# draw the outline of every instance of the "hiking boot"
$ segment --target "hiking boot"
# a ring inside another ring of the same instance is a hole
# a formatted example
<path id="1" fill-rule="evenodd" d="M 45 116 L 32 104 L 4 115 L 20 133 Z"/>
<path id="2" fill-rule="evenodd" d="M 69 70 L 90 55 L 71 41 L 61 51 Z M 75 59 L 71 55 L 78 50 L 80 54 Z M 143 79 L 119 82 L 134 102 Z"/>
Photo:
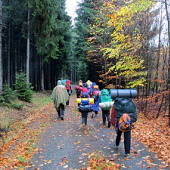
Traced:
<path id="1" fill-rule="evenodd" d="M 82 127 L 86 127 L 87 124 L 86 123 L 82 123 Z"/>
<path id="2" fill-rule="evenodd" d="M 108 128 L 112 127 L 111 126 L 111 122 L 109 120 L 108 124 Z"/>
<path id="3" fill-rule="evenodd" d="M 131 155 L 129 154 L 125 154 L 124 157 L 128 159 L 130 159 Z"/>
<path id="4" fill-rule="evenodd" d="M 114 146 L 113 146 L 115 150 L 118 150 L 118 145 L 117 147 L 114 143 Z"/>
<path id="5" fill-rule="evenodd" d="M 117 147 L 116 142 L 114 142 L 113 147 L 115 150 L 118 150 L 118 145 Z"/>
<path id="6" fill-rule="evenodd" d="M 64 117 L 61 117 L 61 120 L 64 120 Z"/>

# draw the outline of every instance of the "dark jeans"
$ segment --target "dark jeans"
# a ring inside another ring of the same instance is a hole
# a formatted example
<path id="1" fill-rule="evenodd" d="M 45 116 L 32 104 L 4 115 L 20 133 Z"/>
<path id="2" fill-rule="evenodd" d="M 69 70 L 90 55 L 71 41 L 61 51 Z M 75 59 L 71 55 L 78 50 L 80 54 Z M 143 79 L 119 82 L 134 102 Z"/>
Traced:
<path id="1" fill-rule="evenodd" d="M 64 117 L 64 114 L 65 108 L 63 104 L 60 104 L 58 108 L 56 108 L 57 112 L 58 112 L 58 116 L 59 118 Z"/>
<path id="2" fill-rule="evenodd" d="M 84 122 L 86 126 L 87 124 L 87 122 L 88 112 L 81 112 L 82 116 L 82 125 Z"/>
<path id="3" fill-rule="evenodd" d="M 103 124 L 106 124 L 106 119 L 108 122 L 109 123 L 111 119 L 110 118 L 110 110 L 103 110 L 102 108 L 102 114 Z"/>
<path id="4" fill-rule="evenodd" d="M 131 131 L 127 132 L 124 132 L 124 144 L 125 154 L 130 154 L 131 139 Z M 117 133 L 116 142 L 116 146 L 119 146 L 121 138 L 122 132 L 123 131 L 120 131 L 117 127 Z"/>

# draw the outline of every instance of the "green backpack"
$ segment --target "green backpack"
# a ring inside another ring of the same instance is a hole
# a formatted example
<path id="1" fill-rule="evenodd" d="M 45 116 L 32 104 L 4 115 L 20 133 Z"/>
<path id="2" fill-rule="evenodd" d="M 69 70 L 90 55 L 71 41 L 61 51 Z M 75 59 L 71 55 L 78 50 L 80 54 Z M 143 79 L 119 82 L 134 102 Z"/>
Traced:
<path id="1" fill-rule="evenodd" d="M 115 101 L 114 106 L 115 104 L 115 108 L 117 112 L 117 116 L 116 116 L 118 120 L 123 114 L 124 113 L 128 113 L 131 118 L 132 123 L 133 122 L 136 122 L 137 120 L 137 111 L 136 106 L 133 101 L 132 98 L 116 98 Z"/>
<path id="2" fill-rule="evenodd" d="M 111 98 L 109 92 L 107 89 L 103 89 L 101 92 L 100 97 L 101 103 L 104 102 L 109 102 L 113 100 Z M 101 108 L 104 110 L 108 110 L 112 107 L 108 107 L 106 108 Z"/>

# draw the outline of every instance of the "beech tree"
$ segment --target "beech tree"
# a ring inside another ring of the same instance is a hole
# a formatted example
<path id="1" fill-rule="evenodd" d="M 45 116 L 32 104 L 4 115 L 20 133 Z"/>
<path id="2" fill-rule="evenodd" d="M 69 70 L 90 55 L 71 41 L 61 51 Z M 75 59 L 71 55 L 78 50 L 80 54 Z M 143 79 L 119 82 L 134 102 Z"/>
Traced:
<path id="1" fill-rule="evenodd" d="M 170 92 L 170 12 L 168 10 L 170 5 L 167 0 L 165 0 L 165 4 L 166 14 L 168 29 L 168 40 L 169 50 L 167 51 L 169 51 L 168 66 L 168 73 L 167 88 L 168 92 Z M 168 100 L 169 114 L 169 127 L 170 125 L 170 93 L 168 93 Z"/>
<path id="2" fill-rule="evenodd" d="M 105 48 L 105 55 L 109 55 L 109 58 L 113 58 L 116 60 L 116 64 L 110 67 L 110 71 L 112 71 L 118 75 L 120 79 L 124 80 L 125 84 L 124 86 L 127 87 L 132 87 L 132 88 L 143 84 L 145 80 L 143 75 L 147 74 L 141 69 L 144 69 L 143 64 L 144 60 L 139 56 L 137 52 L 139 51 L 142 45 L 142 34 L 137 26 L 136 28 L 135 25 L 135 19 L 134 21 L 135 16 L 142 11 L 146 11 L 152 5 L 152 1 L 148 1 L 142 0 L 144 1 L 138 1 L 127 3 L 124 4 L 126 5 L 117 6 L 117 2 L 112 4 L 108 3 L 110 9 L 110 4 L 114 10 L 113 11 L 109 16 L 110 17 L 109 21 L 109 25 L 113 26 L 114 28 L 112 35 L 113 38 L 111 44 L 112 44 L 110 48 Z"/>

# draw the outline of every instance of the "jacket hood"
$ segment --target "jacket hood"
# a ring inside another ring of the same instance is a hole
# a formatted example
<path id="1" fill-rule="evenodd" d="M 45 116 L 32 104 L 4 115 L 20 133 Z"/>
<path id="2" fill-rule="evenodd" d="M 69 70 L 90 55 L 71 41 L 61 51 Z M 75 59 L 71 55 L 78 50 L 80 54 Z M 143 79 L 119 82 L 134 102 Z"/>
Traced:
<path id="1" fill-rule="evenodd" d="M 62 85 L 62 84 L 61 80 L 58 80 L 57 83 L 57 85 Z"/>
<path id="2" fill-rule="evenodd" d="M 107 89 L 103 89 L 101 92 L 101 95 L 104 96 L 109 96 L 109 91 Z"/>

